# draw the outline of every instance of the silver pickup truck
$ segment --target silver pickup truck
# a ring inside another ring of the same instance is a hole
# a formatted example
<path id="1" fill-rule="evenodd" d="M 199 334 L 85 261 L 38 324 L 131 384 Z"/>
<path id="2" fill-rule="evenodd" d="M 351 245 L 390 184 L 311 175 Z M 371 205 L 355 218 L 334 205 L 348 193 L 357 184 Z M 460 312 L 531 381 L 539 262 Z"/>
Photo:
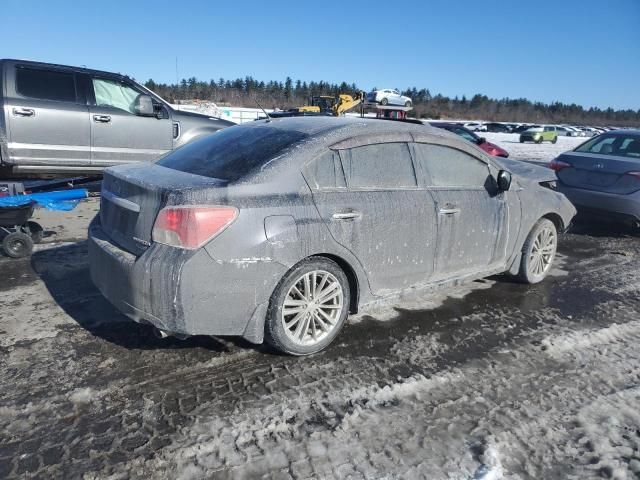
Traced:
<path id="1" fill-rule="evenodd" d="M 163 99 L 127 76 L 83 68 L 18 60 L 2 59 L 0 66 L 0 177 L 13 174 L 97 173 L 107 166 L 140 161 L 151 161 L 199 136 L 214 132 L 233 123 L 209 116 L 175 110 Z"/>

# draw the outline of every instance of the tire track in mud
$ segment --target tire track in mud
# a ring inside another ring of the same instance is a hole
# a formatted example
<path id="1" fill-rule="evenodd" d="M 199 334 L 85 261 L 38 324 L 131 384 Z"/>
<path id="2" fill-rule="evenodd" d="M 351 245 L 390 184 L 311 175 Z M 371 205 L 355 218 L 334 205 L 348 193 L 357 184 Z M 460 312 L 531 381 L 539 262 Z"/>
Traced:
<path id="1" fill-rule="evenodd" d="M 597 404 L 623 388 L 599 376 L 590 381 L 580 372 L 586 356 L 576 360 L 544 352 L 557 332 L 589 331 L 627 322 L 640 310 L 639 301 L 625 290 L 638 276 L 637 247 L 626 255 L 608 254 L 596 264 L 586 257 L 593 242 L 585 240 L 585 256 L 569 253 L 568 274 L 533 287 L 502 283 L 459 299 L 447 299 L 440 308 L 429 311 L 398 309 L 401 321 L 380 322 L 368 319 L 346 327 L 341 342 L 322 355 L 304 359 L 279 357 L 227 342 L 195 338 L 183 344 L 152 339 L 146 328 L 133 324 L 63 328 L 58 336 L 4 349 L 0 367 L 4 389 L 0 397 L 0 427 L 6 436 L 0 444 L 0 476 L 16 477 L 39 476 L 73 478 L 80 472 L 129 477 L 215 474 L 218 479 L 281 473 L 285 478 L 326 477 L 380 478 L 402 472 L 397 478 L 440 478 L 438 472 L 504 471 L 527 478 L 529 471 L 550 479 L 560 471 L 564 476 L 562 451 L 554 455 L 541 448 L 527 450 L 527 434 L 544 429 L 535 418 L 551 418 L 540 407 L 554 402 L 554 382 L 577 395 L 574 403 L 554 413 L 568 433 L 549 440 L 574 442 L 578 460 L 599 458 L 595 466 L 579 464 L 590 475 L 614 467 L 620 458 L 586 452 L 592 444 L 576 418 L 583 403 Z M 625 343 L 616 363 L 605 353 L 604 358 L 612 369 L 621 361 L 638 360 Z M 90 308 L 79 305 L 71 283 L 65 287 L 69 310 Z M 629 251 L 629 244 L 619 240 L 607 243 L 607 251 Z M 570 375 L 578 375 L 583 389 L 572 388 Z M 542 392 L 533 399 L 524 394 L 536 386 Z M 460 412 L 476 412 L 459 422 Z M 457 425 L 457 437 L 449 433 L 449 425 Z M 624 380 L 633 385 L 638 379 L 631 374 Z M 550 457 L 549 470 L 539 470 Z M 588 342 L 581 349 L 594 349 Z"/>

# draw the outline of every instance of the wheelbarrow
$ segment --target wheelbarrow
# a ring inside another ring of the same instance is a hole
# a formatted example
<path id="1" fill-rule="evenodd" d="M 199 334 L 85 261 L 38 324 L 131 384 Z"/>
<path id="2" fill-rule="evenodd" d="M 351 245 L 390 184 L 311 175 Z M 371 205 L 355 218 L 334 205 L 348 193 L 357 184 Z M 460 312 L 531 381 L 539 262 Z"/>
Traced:
<path id="1" fill-rule="evenodd" d="M 31 202 L 17 206 L 4 206 L 0 207 L 0 238 L 2 238 L 2 246 L 5 252 L 9 257 L 18 258 L 28 256 L 32 253 L 34 244 L 40 243 L 43 237 L 43 228 L 36 222 L 31 220 L 36 202 Z"/>

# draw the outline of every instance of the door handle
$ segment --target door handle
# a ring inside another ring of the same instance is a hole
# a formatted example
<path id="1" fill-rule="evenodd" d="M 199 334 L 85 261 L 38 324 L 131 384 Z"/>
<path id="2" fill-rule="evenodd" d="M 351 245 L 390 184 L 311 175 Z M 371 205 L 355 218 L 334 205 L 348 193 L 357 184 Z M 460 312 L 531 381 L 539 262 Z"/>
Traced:
<path id="1" fill-rule="evenodd" d="M 361 217 L 363 215 L 359 212 L 355 211 L 350 211 L 348 212 L 337 212 L 332 215 L 332 218 L 336 220 L 348 220 L 357 219 Z"/>
<path id="2" fill-rule="evenodd" d="M 13 108 L 13 114 L 16 116 L 31 117 L 35 116 L 35 110 L 30 108 L 22 108 L 16 107 L 18 108 Z"/>
<path id="3" fill-rule="evenodd" d="M 95 115 L 94 114 L 93 119 L 95 122 L 105 123 L 109 123 L 111 120 L 111 116 L 107 115 Z"/>
<path id="4" fill-rule="evenodd" d="M 439 215 L 456 215 L 461 213 L 461 209 L 456 207 L 451 206 L 447 206 L 443 208 L 440 208 L 438 211 Z"/>

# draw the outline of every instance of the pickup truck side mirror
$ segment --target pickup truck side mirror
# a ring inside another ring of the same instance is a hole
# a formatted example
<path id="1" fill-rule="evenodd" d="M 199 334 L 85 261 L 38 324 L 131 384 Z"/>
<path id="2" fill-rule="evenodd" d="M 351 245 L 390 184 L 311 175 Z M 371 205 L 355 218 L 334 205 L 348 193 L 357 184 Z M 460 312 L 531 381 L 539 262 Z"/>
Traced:
<path id="1" fill-rule="evenodd" d="M 154 108 L 152 99 L 149 95 L 143 94 L 139 94 L 136 98 L 134 102 L 134 109 L 137 115 L 150 117 L 155 116 Z"/>
<path id="2" fill-rule="evenodd" d="M 497 181 L 498 187 L 500 191 L 508 191 L 510 188 L 512 180 L 512 176 L 511 173 L 505 170 L 501 170 L 498 172 Z"/>

